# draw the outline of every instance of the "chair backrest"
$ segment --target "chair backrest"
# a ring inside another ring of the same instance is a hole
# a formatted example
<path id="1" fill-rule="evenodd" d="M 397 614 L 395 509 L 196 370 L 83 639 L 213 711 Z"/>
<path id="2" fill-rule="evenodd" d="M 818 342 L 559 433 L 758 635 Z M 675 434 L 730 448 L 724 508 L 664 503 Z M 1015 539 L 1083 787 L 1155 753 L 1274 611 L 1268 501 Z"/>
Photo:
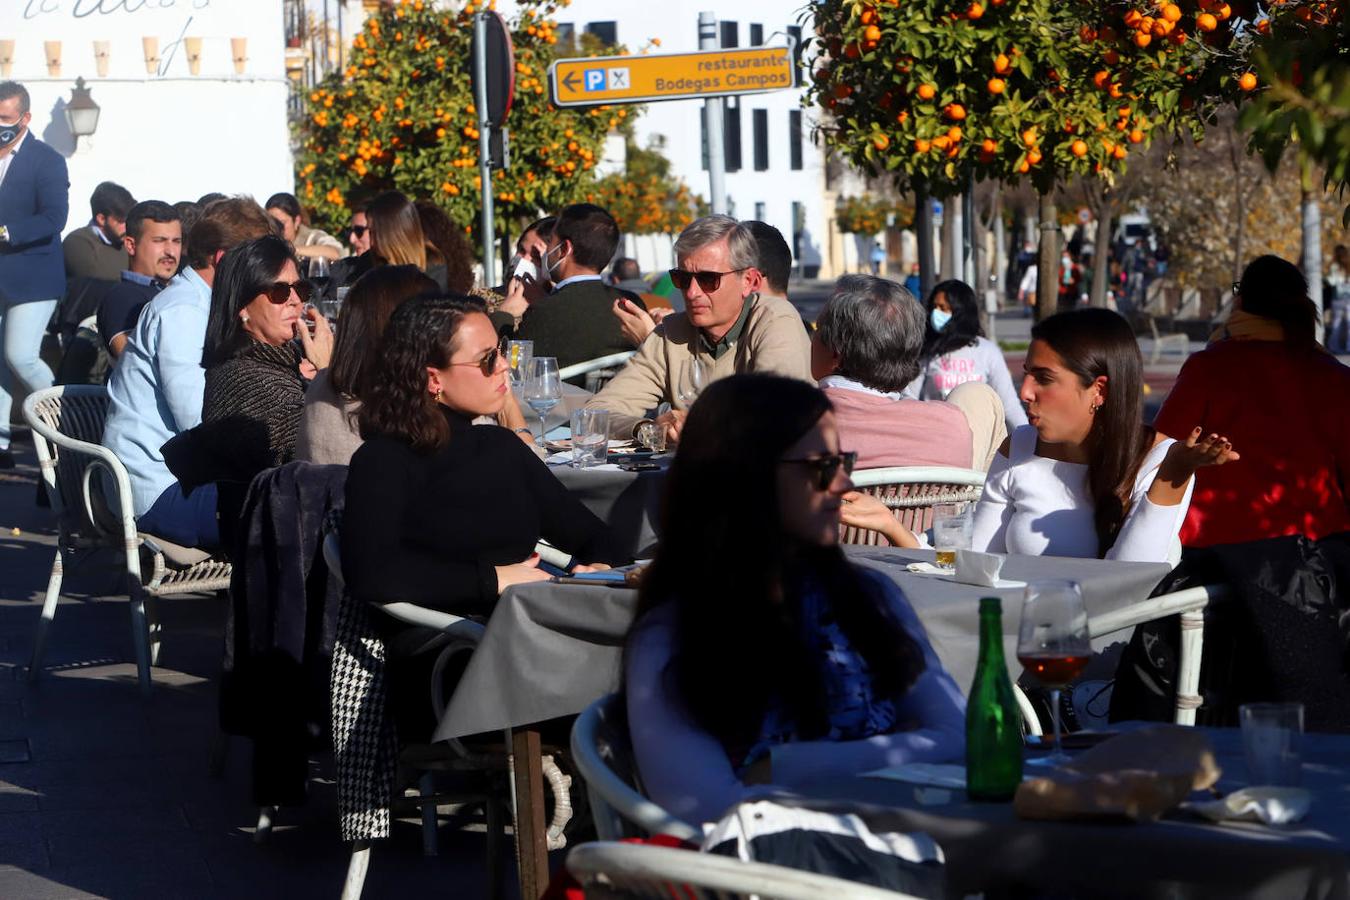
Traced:
<path id="1" fill-rule="evenodd" d="M 755 897 L 768 900 L 915 900 L 909 895 L 787 867 L 743 861 L 727 856 L 700 853 L 689 850 L 632 844 L 597 842 L 580 845 L 570 852 L 565 863 L 569 872 L 581 883 L 588 897 L 603 896 L 635 897 L 730 900 Z"/>
<path id="2" fill-rule="evenodd" d="M 619 694 L 611 694 L 595 702 L 583 712 L 574 724 L 570 743 L 573 760 L 587 787 L 592 813 L 599 836 L 607 841 L 624 837 L 664 834 L 687 840 L 695 840 L 702 834 L 696 827 L 677 818 L 641 794 L 634 786 L 636 780 L 628 734 L 622 720 Z"/>
<path id="3" fill-rule="evenodd" d="M 566 380 L 595 371 L 621 366 L 634 356 L 636 351 L 627 351 L 592 359 L 561 368 L 559 375 L 561 380 Z"/>
<path id="4" fill-rule="evenodd" d="M 54 512 L 68 532 L 114 540 L 134 537 L 134 524 L 131 520 L 130 485 L 125 468 L 112 452 L 101 444 L 109 401 L 106 388 L 101 385 L 63 385 L 37 391 L 29 395 L 23 406 L 24 417 L 31 428 L 42 474 Z M 98 467 L 105 469 L 117 487 L 120 510 L 109 511 L 97 504 L 99 489 L 95 481 Z M 119 511 L 123 522 L 117 522 Z"/>
<path id="5" fill-rule="evenodd" d="M 884 467 L 883 468 L 855 471 L 851 477 L 858 491 L 877 497 L 891 509 L 897 520 L 916 535 L 926 531 L 932 526 L 933 506 L 946 503 L 967 504 L 978 501 L 987 474 L 979 470 L 948 467 Z M 840 525 L 840 539 L 843 544 L 878 545 L 883 539 L 879 533 L 865 529 Z"/>

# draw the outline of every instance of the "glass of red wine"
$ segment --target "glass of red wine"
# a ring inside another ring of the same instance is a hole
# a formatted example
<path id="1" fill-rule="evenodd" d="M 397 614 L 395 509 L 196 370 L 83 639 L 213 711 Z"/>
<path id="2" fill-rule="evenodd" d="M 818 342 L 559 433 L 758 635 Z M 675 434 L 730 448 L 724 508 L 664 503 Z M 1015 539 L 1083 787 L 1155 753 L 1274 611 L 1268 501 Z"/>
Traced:
<path id="1" fill-rule="evenodd" d="M 1047 762 L 1055 766 L 1068 760 L 1061 747 L 1060 692 L 1082 672 L 1091 655 L 1087 614 L 1078 583 L 1070 580 L 1045 580 L 1031 583 L 1026 590 L 1019 631 L 1017 655 L 1023 667 L 1037 677 L 1051 692 L 1054 744 Z"/>

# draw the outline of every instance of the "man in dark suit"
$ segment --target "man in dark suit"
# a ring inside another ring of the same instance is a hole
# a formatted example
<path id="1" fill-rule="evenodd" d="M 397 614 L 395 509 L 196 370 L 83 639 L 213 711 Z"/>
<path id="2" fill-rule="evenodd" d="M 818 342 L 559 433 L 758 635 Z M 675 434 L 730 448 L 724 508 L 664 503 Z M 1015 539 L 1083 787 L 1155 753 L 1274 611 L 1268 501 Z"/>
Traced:
<path id="1" fill-rule="evenodd" d="M 633 345 L 624 336 L 612 311 L 615 301 L 622 297 L 645 309 L 641 300 L 635 294 L 605 285 L 599 273 L 608 266 L 619 246 L 620 235 L 616 222 L 606 210 L 591 204 L 575 204 L 564 209 L 559 215 L 546 251 L 543 255 L 541 276 L 547 276 L 553 283 L 552 293 L 529 304 L 513 334 L 516 339 L 533 341 L 534 357 L 556 356 L 560 368 L 604 356 L 633 350 Z"/>
<path id="2" fill-rule="evenodd" d="M 42 337 L 60 296 L 65 292 L 65 271 L 61 241 L 68 214 L 68 174 L 64 158 L 29 132 L 31 117 L 29 92 L 18 82 L 0 81 L 0 469 L 14 466 L 9 448 L 11 411 L 15 389 L 21 388 L 31 392 L 52 386 L 53 374 L 39 356 Z"/>

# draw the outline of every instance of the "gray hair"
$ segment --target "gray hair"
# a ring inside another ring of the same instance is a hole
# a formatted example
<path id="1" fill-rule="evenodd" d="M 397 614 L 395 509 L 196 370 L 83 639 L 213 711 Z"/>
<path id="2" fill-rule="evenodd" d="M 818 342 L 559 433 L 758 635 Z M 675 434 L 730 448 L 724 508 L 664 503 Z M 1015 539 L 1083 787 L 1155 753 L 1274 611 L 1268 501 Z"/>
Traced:
<path id="1" fill-rule="evenodd" d="M 738 270 L 754 267 L 758 269 L 759 261 L 758 246 L 753 234 L 746 226 L 726 215 L 710 215 L 695 220 L 681 232 L 673 247 L 675 258 L 679 260 L 709 245 L 725 239 L 728 245 L 731 269 Z"/>
<path id="2" fill-rule="evenodd" d="M 30 112 L 31 102 L 29 94 L 25 87 L 17 81 L 0 81 L 0 102 L 19 97 L 19 109 L 20 115 Z"/>
<path id="3" fill-rule="evenodd" d="M 837 374 L 857 381 L 872 389 L 887 392 L 900 392 L 918 376 L 925 332 L 924 309 L 906 289 L 896 282 L 868 275 L 846 275 L 837 281 L 834 293 L 827 301 L 818 318 L 816 336 L 826 348 L 839 356 Z"/>

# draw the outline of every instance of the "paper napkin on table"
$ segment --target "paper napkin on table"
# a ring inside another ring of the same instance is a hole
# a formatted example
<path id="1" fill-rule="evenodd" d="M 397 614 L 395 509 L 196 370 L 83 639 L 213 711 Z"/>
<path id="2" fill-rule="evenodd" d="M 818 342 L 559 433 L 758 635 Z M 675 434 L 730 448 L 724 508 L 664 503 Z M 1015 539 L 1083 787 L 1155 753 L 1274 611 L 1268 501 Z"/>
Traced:
<path id="1" fill-rule="evenodd" d="M 966 550 L 957 550 L 955 569 L 942 568 L 930 563 L 923 562 L 911 563 L 906 566 L 907 571 L 917 574 L 949 578 L 958 583 L 1000 588 L 1010 588 L 1025 587 L 1025 582 L 1000 578 L 1001 568 L 1006 557 L 1000 554 L 988 553 Z"/>
<path id="2" fill-rule="evenodd" d="M 1186 808 L 1214 821 L 1237 821 L 1260 822 L 1267 825 L 1284 825 L 1299 821 L 1307 814 L 1311 804 L 1311 794 L 1307 789 L 1293 787 L 1257 786 L 1238 790 L 1222 798 L 1209 801 L 1183 804 Z"/>

